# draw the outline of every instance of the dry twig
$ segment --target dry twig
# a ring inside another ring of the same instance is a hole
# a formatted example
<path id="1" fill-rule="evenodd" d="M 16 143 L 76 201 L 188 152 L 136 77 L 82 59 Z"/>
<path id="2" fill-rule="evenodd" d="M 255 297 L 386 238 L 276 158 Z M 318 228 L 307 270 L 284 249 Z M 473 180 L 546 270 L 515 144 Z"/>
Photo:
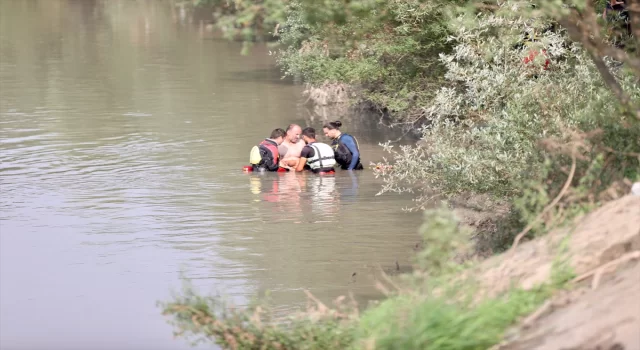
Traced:
<path id="1" fill-rule="evenodd" d="M 566 181 L 562 189 L 559 193 L 549 205 L 543 209 L 543 211 L 530 223 L 526 226 L 524 230 L 519 233 L 515 238 L 512 246 L 510 249 L 511 253 L 515 252 L 515 250 L 521 240 L 533 227 L 541 218 L 545 216 L 548 211 L 549 211 L 558 204 L 560 200 L 565 194 L 569 188 L 573 179 L 575 173 L 576 167 L 576 161 L 575 150 L 572 154 L 572 163 L 570 172 Z"/>
<path id="2" fill-rule="evenodd" d="M 531 326 L 536 320 L 550 309 L 553 305 L 552 301 L 548 299 L 545 303 L 532 314 L 527 317 L 522 323 L 522 327 L 527 328 Z"/>
<path id="3" fill-rule="evenodd" d="M 640 249 L 623 255 L 620 257 L 596 268 L 573 279 L 572 282 L 573 283 L 579 282 L 593 276 L 592 285 L 592 289 L 596 289 L 598 286 L 602 275 L 609 269 L 616 266 L 628 261 L 636 259 L 640 259 Z"/>
<path id="4" fill-rule="evenodd" d="M 307 290 L 304 291 L 304 292 L 310 300 L 314 301 L 316 303 L 317 311 L 324 314 L 325 313 L 330 309 L 312 294 L 312 293 Z"/>

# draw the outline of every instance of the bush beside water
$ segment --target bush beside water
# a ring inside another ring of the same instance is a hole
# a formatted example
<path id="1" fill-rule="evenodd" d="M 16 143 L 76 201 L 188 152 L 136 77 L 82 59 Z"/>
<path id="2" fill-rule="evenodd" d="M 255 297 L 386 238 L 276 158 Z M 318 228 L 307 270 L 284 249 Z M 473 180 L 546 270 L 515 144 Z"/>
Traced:
<path id="1" fill-rule="evenodd" d="M 285 74 L 301 77 L 310 84 L 345 83 L 360 87 L 361 98 L 398 124 L 419 125 L 423 138 L 418 145 L 397 147 L 391 142 L 381 145 L 389 157 L 373 171 L 385 181 L 381 192 L 415 192 L 418 208 L 424 208 L 432 198 L 455 199 L 463 195 L 481 195 L 510 207 L 507 215 L 499 219 L 490 231 L 473 234 L 495 254 L 507 249 L 515 238 L 534 237 L 564 224 L 627 191 L 631 181 L 640 181 L 640 65 L 637 61 L 637 39 L 629 38 L 622 24 L 599 19 L 605 2 L 577 0 L 561 3 L 542 1 L 458 1 L 443 3 L 430 0 L 294 1 L 237 1 L 223 7 L 221 2 L 211 2 L 220 28 L 248 40 L 276 39 L 278 60 Z M 468 265 L 455 263 L 471 237 L 447 209 L 428 212 L 422 232 L 425 248 L 416 258 L 417 271 L 403 283 L 389 281 L 384 290 L 397 286 L 389 299 L 359 315 L 349 301 L 330 309 L 318 301 L 315 307 L 287 320 L 271 321 L 263 303 L 244 310 L 232 310 L 215 298 L 201 297 L 188 289 L 174 301 L 162 304 L 166 314 L 171 315 L 180 331 L 230 348 L 293 349 L 363 348 L 444 349 L 486 349 L 502 340 L 509 326 L 533 310 L 571 277 L 571 270 L 559 263 L 554 279 L 529 290 L 515 289 L 497 297 L 479 298 L 473 283 L 459 278 Z M 592 36 L 580 36 L 584 29 Z"/>

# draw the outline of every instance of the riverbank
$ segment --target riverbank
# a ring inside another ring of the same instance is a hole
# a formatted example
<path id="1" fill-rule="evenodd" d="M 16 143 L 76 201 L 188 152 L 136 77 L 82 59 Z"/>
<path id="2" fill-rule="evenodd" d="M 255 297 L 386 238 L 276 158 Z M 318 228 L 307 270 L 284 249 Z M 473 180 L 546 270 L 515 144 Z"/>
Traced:
<path id="1" fill-rule="evenodd" d="M 530 327 L 539 316 L 535 311 L 551 307 L 557 295 L 579 289 L 573 279 L 620 257 L 637 257 L 636 227 L 607 227 L 622 222 L 638 222 L 637 199 L 626 195 L 632 182 L 640 180 L 640 67 L 634 58 L 638 48 L 628 33 L 616 27 L 619 23 L 597 19 L 604 3 L 567 8 L 557 3 L 515 1 L 475 2 L 458 1 L 443 5 L 429 1 L 350 2 L 349 6 L 323 7 L 309 1 L 299 1 L 273 13 L 274 35 L 279 40 L 278 61 L 284 73 L 308 83 L 307 102 L 317 101 L 319 119 L 331 118 L 328 107 L 362 103 L 378 112 L 373 116 L 418 132 L 420 142 L 400 146 L 390 141 L 381 145 L 387 159 L 373 165 L 375 177 L 384 180 L 380 193 L 413 193 L 416 210 L 429 209 L 421 231 L 423 242 L 417 245 L 414 272 L 397 281 L 380 272 L 378 287 L 391 297 L 361 314 L 346 297 L 333 310 L 311 295 L 312 306 L 298 318 L 286 321 L 290 328 L 263 320 L 259 308 L 232 312 L 215 300 L 186 292 L 174 302 L 163 305 L 181 329 L 212 340 L 230 348 L 408 348 L 484 349 L 505 342 L 517 348 L 524 341 L 509 329 L 524 318 Z M 609 231 L 624 235 L 612 239 L 613 247 L 600 241 Z M 240 6 L 234 10 L 244 14 L 257 9 Z M 575 219 L 589 222 L 591 226 L 576 226 Z M 443 200 L 450 208 L 438 207 Z"/>
<path id="2" fill-rule="evenodd" d="M 587 39 L 576 37 L 572 29 L 577 17 L 567 17 L 549 3 L 534 12 L 527 2 L 514 1 L 479 8 L 462 0 L 443 6 L 435 1 L 416 2 L 394 1 L 372 4 L 357 1 L 346 7 L 325 7 L 305 0 L 287 4 L 273 0 L 253 6 L 243 0 L 227 8 L 212 0 L 198 2 L 212 13 L 210 20 L 224 33 L 236 33 L 227 37 L 236 39 L 244 32 L 249 42 L 269 41 L 283 74 L 307 84 L 306 99 L 311 106 L 314 122 L 340 118 L 350 113 L 350 106 L 357 105 L 372 112 L 369 117 L 381 123 L 403 127 L 421 139 L 416 147 L 399 148 L 390 143 L 383 150 L 389 160 L 380 169 L 395 169 L 377 174 L 386 182 L 382 192 L 417 191 L 418 207 L 434 194 L 447 197 L 470 193 L 510 201 L 522 195 L 527 181 L 542 182 L 558 175 L 557 167 L 570 167 L 570 157 L 566 152 L 560 158 L 549 147 L 549 142 L 569 144 L 581 136 L 590 152 L 600 154 L 607 165 L 622 164 L 615 172 L 634 180 L 638 163 L 634 156 L 640 149 L 635 139 L 640 135 L 634 105 L 640 97 L 632 72 L 621 70 L 619 63 L 598 55 L 597 63 L 591 58 L 595 53 L 580 47 Z M 590 30 L 606 31 L 603 44 L 621 59 L 636 49 L 630 44 L 620 51 L 618 34 L 609 22 L 592 23 Z M 577 177 L 596 162 L 597 154 L 579 160 Z M 553 158 L 555 170 L 547 171 L 544 158 Z M 622 178 L 617 175 L 605 181 L 608 185 Z M 619 111 L 612 119 L 603 118 L 612 111 Z M 604 6 L 600 1 L 594 11 L 600 12 Z M 521 17 L 513 17 L 515 9 L 523 13 Z"/>
<path id="3" fill-rule="evenodd" d="M 247 310 L 227 310 L 225 314 L 217 313 L 219 305 L 217 300 L 186 293 L 175 301 L 164 304 L 164 312 L 172 317 L 184 335 L 209 338 L 228 349 L 390 349 L 400 347 L 404 349 L 475 349 L 479 348 L 510 349 L 529 349 L 592 348 L 605 345 L 633 349 L 638 345 L 634 330 L 640 326 L 640 318 L 637 313 L 639 288 L 637 284 L 640 254 L 640 196 L 627 195 L 577 219 L 574 224 L 554 231 L 544 237 L 518 245 L 513 250 L 461 269 L 449 264 L 448 260 L 459 248 L 455 244 L 463 241 L 464 233 L 446 213 L 440 212 L 427 218 L 438 222 L 426 221 L 422 232 L 428 244 L 419 255 L 415 272 L 400 278 L 391 278 L 381 273 L 378 288 L 388 294 L 390 298 L 360 315 L 348 297 L 337 298 L 335 306 L 329 307 L 309 293 L 310 306 L 304 313 L 275 324 L 270 322 L 264 306 L 256 306 Z M 586 331 L 594 337 L 585 338 L 582 332 Z"/>

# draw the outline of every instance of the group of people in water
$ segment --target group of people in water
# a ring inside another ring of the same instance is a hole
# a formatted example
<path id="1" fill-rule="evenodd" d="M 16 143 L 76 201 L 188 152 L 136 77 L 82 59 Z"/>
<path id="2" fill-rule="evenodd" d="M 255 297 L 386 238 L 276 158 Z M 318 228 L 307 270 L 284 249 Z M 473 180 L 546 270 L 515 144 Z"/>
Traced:
<path id="1" fill-rule="evenodd" d="M 360 157 L 359 145 L 355 137 L 339 130 L 342 124 L 339 120 L 326 123 L 323 127 L 324 136 L 332 140 L 331 145 L 317 141 L 315 128 L 309 127 L 303 129 L 297 124 L 290 124 L 286 130 L 279 128 L 272 131 L 270 137 L 253 147 L 250 153 L 251 171 L 294 171 L 299 172 L 307 170 L 321 174 L 330 174 L 335 172 L 334 168 L 339 167 L 344 170 L 362 170 L 363 168 Z"/>

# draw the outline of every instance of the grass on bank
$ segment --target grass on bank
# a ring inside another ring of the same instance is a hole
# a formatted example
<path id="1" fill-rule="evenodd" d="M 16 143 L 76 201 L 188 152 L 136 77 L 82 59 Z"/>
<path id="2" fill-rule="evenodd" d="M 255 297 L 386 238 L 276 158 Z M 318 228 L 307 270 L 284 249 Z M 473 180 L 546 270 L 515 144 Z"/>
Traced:
<path id="1" fill-rule="evenodd" d="M 282 39 L 291 43 L 279 61 L 290 74 L 298 74 L 312 82 L 332 79 L 364 86 L 370 99 L 401 114 L 426 113 L 430 123 L 422 130 L 424 144 L 391 150 L 391 160 L 382 168 L 386 191 L 406 191 L 424 188 L 452 196 L 462 193 L 487 194 L 507 201 L 512 207 L 512 218 L 484 236 L 493 252 L 506 249 L 523 232 L 536 237 L 616 196 L 625 187 L 619 187 L 622 179 L 640 180 L 640 124 L 633 108 L 640 100 L 639 73 L 595 54 L 557 21 L 578 25 L 590 15 L 580 6 L 568 17 L 556 14 L 567 9 L 556 2 L 524 1 L 484 1 L 487 10 L 453 18 L 446 15 L 435 1 L 351 1 L 354 6 L 372 6 L 376 9 L 354 17 L 344 12 L 341 21 L 338 8 L 320 5 L 319 17 L 331 20 L 309 21 L 309 2 L 298 1 L 298 7 L 291 7 L 279 32 Z M 456 280 L 466 266 L 454 263 L 455 253 L 470 239 L 448 212 L 439 211 L 427 217 L 421 232 L 426 245 L 415 263 L 420 273 L 410 276 L 387 300 L 360 315 L 346 304 L 331 309 L 318 302 L 303 314 L 283 320 L 272 319 L 265 303 L 235 310 L 217 298 L 201 296 L 188 289 L 172 301 L 160 304 L 181 334 L 214 342 L 231 349 L 359 349 L 363 348 L 448 349 L 485 349 L 501 340 L 511 325 L 534 309 L 569 280 L 572 271 L 559 262 L 550 281 L 528 291 L 515 288 L 497 297 L 483 298 L 484 293 L 474 282 Z M 551 62 L 548 70 L 543 69 L 539 59 L 527 67 L 522 61 L 531 50 L 545 49 Z M 611 78 L 629 98 L 625 105 L 610 87 Z M 521 42 L 523 33 L 536 35 L 540 40 L 525 45 Z M 429 85 L 432 70 L 439 83 L 447 79 L 441 88 Z M 610 72 L 610 81 L 603 80 L 602 71 Z M 429 22 L 433 15 L 440 20 Z"/>
<path id="2" fill-rule="evenodd" d="M 389 298 L 359 314 L 354 304 L 342 302 L 331 309 L 310 295 L 315 305 L 304 312 L 285 319 L 276 320 L 271 317 L 267 303 L 254 303 L 246 308 L 231 308 L 219 298 L 200 296 L 188 287 L 172 301 L 161 303 L 163 313 L 171 318 L 178 334 L 196 341 L 213 342 L 227 349 L 486 349 L 500 342 L 509 328 L 521 318 L 535 310 L 557 290 L 563 288 L 573 275 L 568 267 L 559 260 L 554 266 L 552 280 L 526 291 L 515 287 L 498 297 L 482 298 L 484 292 L 471 280 L 454 279 L 461 271 L 460 266 L 450 261 L 459 247 L 455 242 L 468 236 L 451 213 L 441 209 L 427 213 L 421 232 L 426 242 L 441 242 L 438 249 L 428 250 L 419 255 L 417 266 L 424 266 L 411 276 L 406 276 L 405 283 L 391 282 L 397 289 Z M 440 237 L 448 237 L 452 243 L 448 243 Z"/>

